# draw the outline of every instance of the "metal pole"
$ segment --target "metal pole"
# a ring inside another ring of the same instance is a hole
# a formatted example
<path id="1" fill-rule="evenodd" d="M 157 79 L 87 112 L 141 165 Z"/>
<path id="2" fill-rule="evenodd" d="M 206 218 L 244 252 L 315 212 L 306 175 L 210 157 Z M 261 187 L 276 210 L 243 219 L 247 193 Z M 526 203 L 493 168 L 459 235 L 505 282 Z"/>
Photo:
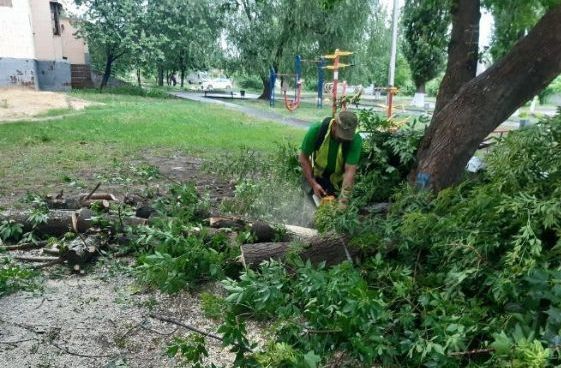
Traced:
<path id="1" fill-rule="evenodd" d="M 393 3 L 392 35 L 392 41 L 390 58 L 389 73 L 388 80 L 387 101 L 388 108 L 387 115 L 389 119 L 392 115 L 394 87 L 395 81 L 395 71 L 397 51 L 398 22 L 398 5 L 399 0 L 394 0 Z"/>
<path id="2" fill-rule="evenodd" d="M 389 69 L 388 84 L 389 87 L 393 87 L 395 82 L 395 70 L 397 50 L 398 23 L 398 4 L 399 0 L 393 0 L 393 9 L 392 32 L 392 39 L 390 59 Z"/>
<path id="3" fill-rule="evenodd" d="M 335 49 L 335 56 L 333 64 L 333 87 L 332 96 L 333 100 L 332 109 L 332 116 L 335 117 L 337 110 L 337 98 L 338 78 L 339 56 L 339 49 Z"/>

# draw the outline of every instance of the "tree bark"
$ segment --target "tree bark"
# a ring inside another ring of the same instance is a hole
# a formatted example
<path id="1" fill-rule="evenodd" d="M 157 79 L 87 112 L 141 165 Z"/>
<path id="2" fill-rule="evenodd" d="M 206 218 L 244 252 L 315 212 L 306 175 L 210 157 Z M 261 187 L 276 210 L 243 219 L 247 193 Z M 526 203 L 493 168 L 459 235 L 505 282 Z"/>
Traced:
<path id="1" fill-rule="evenodd" d="M 140 68 L 137 68 L 137 79 L 138 87 L 141 87 L 141 72 Z"/>
<path id="2" fill-rule="evenodd" d="M 517 108 L 530 99 L 549 84 L 561 71 L 561 5 L 557 5 L 549 10 L 528 35 L 518 42 L 505 57 L 482 74 L 465 84 L 443 108 L 435 114 L 417 154 L 418 166 L 410 173 L 409 180 L 419 186 L 438 191 L 454 184 L 461 179 L 465 166 L 483 139 L 512 114 Z"/>
<path id="3" fill-rule="evenodd" d="M 263 89 L 261 95 L 257 98 L 264 100 L 269 100 L 270 98 L 271 91 L 269 77 L 263 77 L 262 75 L 261 79 L 263 84 Z"/>
<path id="4" fill-rule="evenodd" d="M 100 91 L 104 89 L 106 86 L 109 80 L 111 73 L 112 68 L 112 64 L 114 60 L 114 56 L 110 53 L 108 53 L 107 56 L 105 68 L 103 77 L 100 86 Z"/>
<path id="5" fill-rule="evenodd" d="M 158 66 L 157 70 L 158 74 L 157 83 L 158 81 L 158 86 L 162 87 L 164 84 L 164 71 L 162 66 Z"/>
<path id="6" fill-rule="evenodd" d="M 318 264 L 324 262 L 329 266 L 337 264 L 349 259 L 343 238 L 335 235 L 329 236 L 317 236 L 310 239 L 301 249 L 296 246 L 291 248 L 291 243 L 287 242 L 282 242 L 246 244 L 241 246 L 241 255 L 244 266 L 252 268 L 259 266 L 262 262 L 270 259 L 281 260 L 292 251 L 296 252 L 304 260 L 308 260 L 313 264 Z M 354 252 L 348 254 L 352 256 Z"/>
<path id="7" fill-rule="evenodd" d="M 23 225 L 24 232 L 34 230 L 38 235 L 61 236 L 68 232 L 76 230 L 79 232 L 85 232 L 90 229 L 93 225 L 92 215 L 91 211 L 85 209 L 78 211 L 52 210 L 48 212 L 47 222 L 38 225 L 34 228 L 34 224 L 29 221 L 31 211 L 27 210 L 11 210 L 0 213 L 0 222 L 7 220 L 12 220 Z M 136 226 L 146 224 L 146 219 L 142 219 L 135 217 L 126 217 L 122 219 L 123 225 Z M 119 219 L 115 216 L 108 216 L 108 220 L 114 223 L 118 223 Z"/>
<path id="8" fill-rule="evenodd" d="M 480 0 L 455 0 L 451 8 L 452 18 L 452 32 L 450 42 L 448 48 L 448 60 L 446 72 L 439 89 L 434 114 L 441 110 L 460 89 L 466 83 L 475 77 L 477 68 L 478 58 L 480 11 Z"/>

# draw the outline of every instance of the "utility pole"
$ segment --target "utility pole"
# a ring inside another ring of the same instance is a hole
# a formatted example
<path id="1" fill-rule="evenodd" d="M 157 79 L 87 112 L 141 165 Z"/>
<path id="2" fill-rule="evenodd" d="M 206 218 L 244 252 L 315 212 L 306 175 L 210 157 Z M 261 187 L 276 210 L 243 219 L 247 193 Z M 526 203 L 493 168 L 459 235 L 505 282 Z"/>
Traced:
<path id="1" fill-rule="evenodd" d="M 392 37 L 392 41 L 389 67 L 388 86 L 389 87 L 387 93 L 388 99 L 387 103 L 388 107 L 388 117 L 391 117 L 392 114 L 393 96 L 396 92 L 395 86 L 395 71 L 397 51 L 398 20 L 398 6 L 399 0 L 394 0 L 393 2 Z"/>

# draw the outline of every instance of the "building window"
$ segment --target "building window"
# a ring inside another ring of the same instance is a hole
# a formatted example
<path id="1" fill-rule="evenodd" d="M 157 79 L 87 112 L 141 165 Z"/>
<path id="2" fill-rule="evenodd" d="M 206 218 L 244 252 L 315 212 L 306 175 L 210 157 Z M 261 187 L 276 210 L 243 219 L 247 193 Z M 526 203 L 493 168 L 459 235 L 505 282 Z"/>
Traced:
<path id="1" fill-rule="evenodd" d="M 0 6 L 8 7 L 12 7 L 12 0 L 0 0 Z"/>
<path id="2" fill-rule="evenodd" d="M 61 35 L 61 26 L 60 22 L 61 8 L 62 8 L 61 4 L 54 2 L 50 2 L 51 16 L 52 23 L 53 27 L 53 34 L 56 35 Z"/>

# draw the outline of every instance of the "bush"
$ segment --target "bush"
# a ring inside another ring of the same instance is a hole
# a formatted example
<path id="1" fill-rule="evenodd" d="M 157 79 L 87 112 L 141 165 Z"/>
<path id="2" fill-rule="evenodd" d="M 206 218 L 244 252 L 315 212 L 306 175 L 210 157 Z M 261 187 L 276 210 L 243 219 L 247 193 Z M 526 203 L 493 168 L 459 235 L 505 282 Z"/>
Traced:
<path id="1" fill-rule="evenodd" d="M 240 88 L 245 89 L 262 90 L 263 88 L 263 83 L 259 77 L 255 76 L 243 76 L 238 80 L 238 84 Z"/>
<path id="2" fill-rule="evenodd" d="M 274 320 L 272 343 L 289 344 L 298 355 L 308 351 L 320 352 L 324 361 L 331 360 L 330 355 L 342 351 L 359 360 L 360 365 L 454 367 L 533 367 L 558 366 L 561 362 L 558 345 L 561 340 L 561 263 L 560 259 L 561 235 L 561 117 L 556 117 L 528 129 L 509 134 L 488 156 L 488 169 L 486 173 L 440 192 L 437 196 L 403 187 L 394 194 L 394 202 L 387 216 L 374 215 L 358 218 L 351 243 L 363 250 L 362 264 L 356 267 L 346 264 L 327 269 L 293 261 L 286 268 L 276 262 L 264 263 L 258 272 L 248 271 L 237 281 L 227 281 L 228 301 L 234 313 L 250 313 L 257 318 Z"/>

